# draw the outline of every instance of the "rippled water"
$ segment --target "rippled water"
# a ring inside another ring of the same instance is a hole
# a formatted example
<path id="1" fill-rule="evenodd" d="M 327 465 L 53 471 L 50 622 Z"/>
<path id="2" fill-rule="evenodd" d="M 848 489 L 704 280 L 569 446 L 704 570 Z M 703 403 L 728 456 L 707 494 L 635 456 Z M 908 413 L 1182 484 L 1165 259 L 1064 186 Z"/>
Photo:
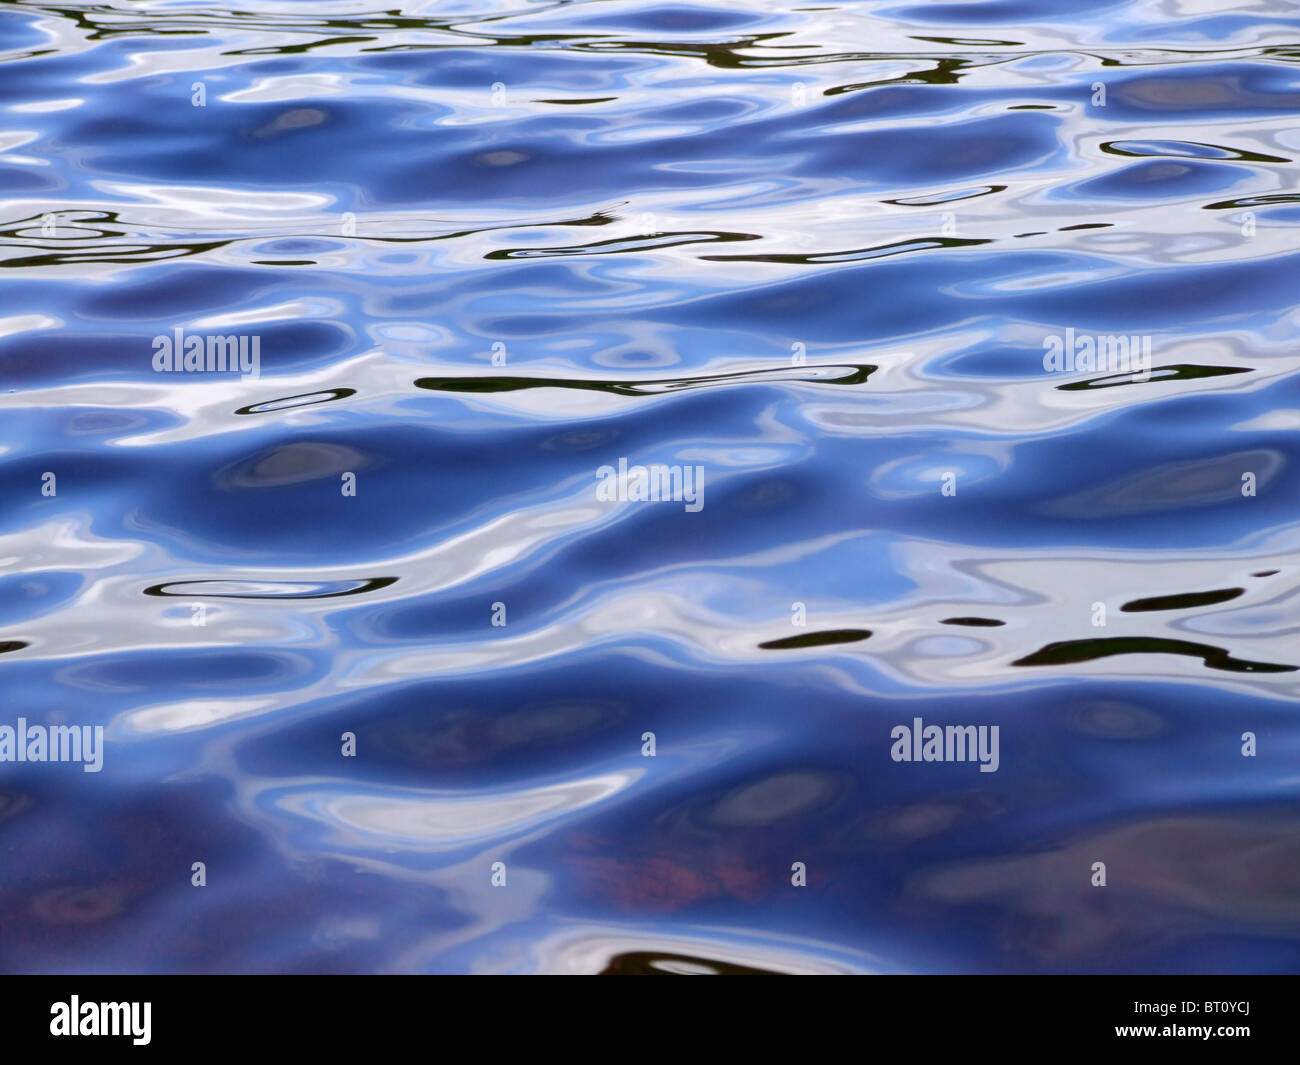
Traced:
<path id="1" fill-rule="evenodd" d="M 992 0 L 951 4 L 464 0 L 382 10 L 363 1 L 18 3 L 0 7 L 0 500 L 0 723 L 104 725 L 104 765 L 0 764 L 0 964 L 24 971 L 1229 971 L 1300 969 L 1300 522 L 1298 326 L 1300 11 L 1284 2 Z M 913 723 L 999 727 L 1000 764 L 894 761 L 892 730 Z M 598 499 L 597 469 L 620 462 L 703 469 L 702 505 Z M 259 374 L 155 372 L 157 336 L 255 338 Z M 1050 338 L 1117 337 L 1150 346 L 1150 375 L 1081 366 L 1049 373 Z"/>

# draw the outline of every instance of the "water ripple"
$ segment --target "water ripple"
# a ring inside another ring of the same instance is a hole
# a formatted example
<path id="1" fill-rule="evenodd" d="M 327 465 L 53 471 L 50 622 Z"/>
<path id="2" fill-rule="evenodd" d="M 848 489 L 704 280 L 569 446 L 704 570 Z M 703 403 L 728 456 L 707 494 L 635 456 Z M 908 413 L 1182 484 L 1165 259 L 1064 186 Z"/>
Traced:
<path id="1" fill-rule="evenodd" d="M 1294 971 L 1300 963 L 1294 809 L 1300 618 L 1300 393 L 1296 389 L 1300 19 L 1282 6 L 1156 0 L 770 5 L 724 0 L 458 0 L 381 9 L 358 1 L 15 3 L 2 12 L 0 103 L 0 650 L 9 724 L 106 726 L 102 773 L 24 761 L 4 766 L 0 947 L 13 971 L 769 973 Z M 893 759 L 893 729 L 924 724 L 999 728 L 999 768 Z M 256 339 L 257 367 L 207 360 Z M 1096 860 L 1112 869 L 1103 904 L 1088 875 Z M 195 860 L 210 870 L 204 892 L 188 886 Z M 180 370 L 154 362 L 172 341 Z"/>

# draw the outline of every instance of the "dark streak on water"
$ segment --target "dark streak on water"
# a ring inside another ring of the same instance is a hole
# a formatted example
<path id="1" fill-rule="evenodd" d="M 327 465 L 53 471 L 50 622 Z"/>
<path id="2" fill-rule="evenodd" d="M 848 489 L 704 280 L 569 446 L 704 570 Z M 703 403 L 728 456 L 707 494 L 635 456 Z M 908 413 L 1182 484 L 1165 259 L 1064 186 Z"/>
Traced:
<path id="1" fill-rule="evenodd" d="M 1292 672 L 1300 668 L 1294 665 L 1246 661 L 1234 658 L 1224 649 L 1188 641 L 1146 637 L 1120 637 L 1054 642 L 1012 664 L 1020 666 L 1040 666 L 1089 661 L 1114 655 L 1139 654 L 1165 654 L 1184 655 L 1201 659 L 1208 668 L 1236 672 Z"/>
<path id="2" fill-rule="evenodd" d="M 482 375 L 470 377 L 421 378 L 415 382 L 417 387 L 440 391 L 486 393 L 507 392 L 531 388 L 557 388 L 589 390 L 627 396 L 661 395 L 670 392 L 728 384 L 767 383 L 786 381 L 818 381 L 831 384 L 858 384 L 864 382 L 877 367 L 866 365 L 850 367 L 826 366 L 809 367 L 801 370 L 759 370 L 742 373 L 641 381 L 611 381 Z"/>
<path id="3" fill-rule="evenodd" d="M 1300 252 L 1300 17 L 1292 7 L 1143 0 L 782 5 L 732 2 L 460 0 L 380 11 L 353 0 L 59 4 L 20 0 L 0 6 L 0 618 L 1 722 L 102 724 L 108 731 L 104 770 L 0 762 L 0 968 L 11 971 L 269 971 L 723 973 L 834 971 L 1294 971 L 1300 968 L 1300 443 Z M 915 720 L 1000 727 L 1001 767 L 891 761 L 891 728 Z M 595 469 L 619 462 L 704 467 L 704 508 L 597 501 Z M 260 376 L 154 373 L 152 338 L 185 333 L 261 337 Z M 1066 332 L 1152 339 L 1149 380 L 1103 366 L 1045 373 L 1044 338 Z"/>
<path id="4" fill-rule="evenodd" d="M 869 630 L 841 629 L 818 632 L 814 632 L 766 641 L 759 644 L 761 649 L 776 650 L 791 649 L 859 642 L 872 636 Z"/>
<path id="5" fill-rule="evenodd" d="M 1226 602 L 1245 594 L 1245 588 L 1232 588 L 1145 598 L 1125 603 L 1120 609 L 1125 612 L 1135 612 L 1183 609 L 1214 605 L 1222 602 Z"/>

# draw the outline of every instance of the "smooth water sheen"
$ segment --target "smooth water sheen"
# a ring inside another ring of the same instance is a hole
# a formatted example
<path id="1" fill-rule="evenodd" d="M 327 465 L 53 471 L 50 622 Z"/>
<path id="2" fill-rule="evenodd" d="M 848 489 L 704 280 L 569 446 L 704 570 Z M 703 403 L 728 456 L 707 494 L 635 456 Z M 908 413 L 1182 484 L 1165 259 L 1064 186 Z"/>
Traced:
<path id="1" fill-rule="evenodd" d="M 1300 384 L 1296 375 L 1300 318 L 1300 9 L 1279 0 L 973 0 L 957 4 L 456 0 L 385 9 L 361 0 L 16 2 L 0 7 L 0 721 L 105 726 L 105 765 L 0 763 L 0 964 L 6 971 L 345 972 L 1275 971 L 1300 969 Z M 155 372 L 153 339 L 176 331 L 260 338 L 261 376 Z M 1000 727 L 1000 764 L 893 761 L 891 729 L 913 723 Z M 704 469 L 703 504 L 597 500 L 597 468 L 624 460 Z M 1152 375 L 1044 370 L 1046 337 L 1149 337 Z"/>

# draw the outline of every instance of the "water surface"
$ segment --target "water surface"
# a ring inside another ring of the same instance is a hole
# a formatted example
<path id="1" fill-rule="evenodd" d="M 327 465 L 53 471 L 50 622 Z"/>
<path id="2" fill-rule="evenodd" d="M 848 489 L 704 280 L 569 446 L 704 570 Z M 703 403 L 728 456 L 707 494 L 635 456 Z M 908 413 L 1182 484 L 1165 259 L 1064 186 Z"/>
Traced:
<path id="1" fill-rule="evenodd" d="M 105 765 L 0 764 L 0 967 L 49 972 L 1226 972 L 1300 969 L 1300 389 L 1298 382 L 1300 15 L 1291 4 L 1167 0 L 818 3 L 468 0 L 379 8 L 362 0 L 17 2 L 0 10 L 0 720 L 104 726 Z M 999 727 L 1000 764 L 893 762 L 891 730 L 914 722 Z M 703 506 L 597 499 L 596 470 L 620 461 L 704 469 Z M 154 372 L 155 336 L 258 337 L 260 375 Z M 1152 373 L 1044 369 L 1045 340 L 1068 335 L 1148 342 Z"/>

